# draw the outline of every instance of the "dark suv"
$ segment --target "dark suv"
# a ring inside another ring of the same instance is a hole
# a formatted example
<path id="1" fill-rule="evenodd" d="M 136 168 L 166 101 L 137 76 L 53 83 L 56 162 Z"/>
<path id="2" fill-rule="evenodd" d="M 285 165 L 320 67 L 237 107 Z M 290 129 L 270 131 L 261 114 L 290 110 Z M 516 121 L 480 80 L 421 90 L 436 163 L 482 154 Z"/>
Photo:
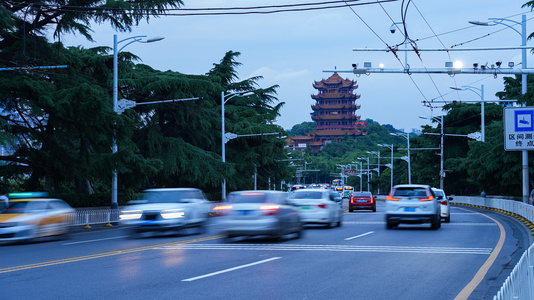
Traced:
<path id="1" fill-rule="evenodd" d="M 440 205 L 435 196 L 430 186 L 426 185 L 406 184 L 394 186 L 387 197 L 385 218 L 386 222 L 386 228 L 391 229 L 396 227 L 401 223 L 416 224 L 427 223 L 431 223 L 431 229 L 435 230 L 441 227 Z"/>

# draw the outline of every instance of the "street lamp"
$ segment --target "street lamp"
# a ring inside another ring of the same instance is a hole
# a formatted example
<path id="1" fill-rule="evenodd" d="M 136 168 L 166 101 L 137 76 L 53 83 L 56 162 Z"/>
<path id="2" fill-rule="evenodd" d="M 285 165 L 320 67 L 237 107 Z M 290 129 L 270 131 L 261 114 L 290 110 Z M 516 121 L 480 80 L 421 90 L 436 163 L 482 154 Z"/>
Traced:
<path id="1" fill-rule="evenodd" d="M 377 170 L 379 182 L 378 181 L 377 193 L 379 196 L 380 192 L 380 151 L 367 151 L 368 154 L 372 154 L 377 156 Z"/>
<path id="2" fill-rule="evenodd" d="M 484 94 L 484 86 L 482 83 L 481 88 L 477 88 L 472 86 L 462 86 L 461 88 L 455 87 L 449 87 L 454 90 L 463 91 L 468 90 L 473 92 L 478 95 L 481 99 L 481 141 L 485 143 L 485 114 L 484 109 L 485 105 Z"/>
<path id="3" fill-rule="evenodd" d="M 253 94 L 253 92 L 232 92 L 225 94 L 224 90 L 221 94 L 221 117 L 222 123 L 221 130 L 222 136 L 221 134 L 222 140 L 222 154 L 221 152 L 222 159 L 223 164 L 226 162 L 225 155 L 225 144 L 233 138 L 237 137 L 237 135 L 230 133 L 225 133 L 225 117 L 224 113 L 225 103 L 231 99 L 238 96 L 244 97 L 245 96 L 249 96 Z M 222 185 L 222 201 L 224 202 L 226 199 L 226 178 L 224 178 Z"/>
<path id="4" fill-rule="evenodd" d="M 353 162 L 351 163 L 356 165 L 355 166 L 359 165 L 360 169 L 360 174 L 356 176 L 360 177 L 360 192 L 362 192 L 363 187 L 362 189 L 363 184 L 362 181 L 363 173 L 363 169 L 362 162 Z"/>
<path id="5" fill-rule="evenodd" d="M 424 117 L 420 116 L 420 118 L 425 119 L 429 119 L 434 120 L 439 123 L 441 127 L 440 142 L 440 189 L 443 190 L 444 180 L 444 147 L 443 143 L 444 135 L 444 130 L 443 115 L 439 117 L 441 118 L 439 119 L 435 118 L 437 117 L 432 118 Z"/>
<path id="6" fill-rule="evenodd" d="M 398 133 L 389 133 L 392 135 L 400 136 L 405 138 L 407 141 L 408 160 L 407 158 L 408 165 L 408 183 L 411 184 L 411 164 L 410 145 L 410 138 L 409 133 L 402 134 Z"/>
<path id="7" fill-rule="evenodd" d="M 161 37 L 156 37 L 145 40 L 147 41 L 142 40 L 148 36 L 144 35 L 129 37 L 119 41 L 117 40 L 117 36 L 115 33 L 114 37 L 113 50 L 114 50 L 113 59 L 113 106 L 114 112 L 118 113 L 118 53 L 124 49 L 127 46 L 135 42 L 145 43 L 149 43 L 159 41 L 165 38 Z M 116 168 L 113 172 L 112 181 L 112 192 L 111 209 L 118 209 L 118 199 L 117 195 L 118 191 L 118 179 L 117 172 Z M 114 154 L 118 151 L 117 140 L 115 134 L 114 135 L 112 153 Z M 118 49 L 117 48 L 119 44 L 128 41 L 125 45 Z"/>
<path id="8" fill-rule="evenodd" d="M 369 166 L 369 157 L 359 157 L 361 158 L 357 158 L 361 160 L 366 160 L 367 164 L 367 191 L 371 190 L 369 188 L 369 175 L 370 171 Z"/>
<path id="9" fill-rule="evenodd" d="M 391 150 L 391 167 L 390 165 L 391 171 L 391 183 L 390 181 L 391 188 L 392 190 L 393 184 L 393 175 L 394 167 L 393 169 L 394 163 L 394 158 L 393 156 L 394 146 L 392 143 L 391 145 L 385 144 L 378 144 L 378 146 L 390 148 Z"/>
<path id="10" fill-rule="evenodd" d="M 522 15 L 522 21 L 518 22 L 514 20 L 502 18 L 488 18 L 492 22 L 470 21 L 468 22 L 475 25 L 488 26 L 503 25 L 513 30 L 521 36 L 522 40 L 521 46 L 523 46 L 522 52 L 522 56 L 521 69 L 527 69 L 527 51 L 526 47 L 527 43 L 526 15 Z M 529 203 L 529 181 L 528 158 L 528 151 L 524 150 L 522 152 L 522 194 L 524 203 Z M 522 95 L 526 94 L 527 90 L 527 74 L 522 74 Z M 521 25 L 521 32 L 516 29 L 512 26 L 503 22 L 507 21 L 516 25 Z M 525 102 L 522 106 L 526 106 Z"/>

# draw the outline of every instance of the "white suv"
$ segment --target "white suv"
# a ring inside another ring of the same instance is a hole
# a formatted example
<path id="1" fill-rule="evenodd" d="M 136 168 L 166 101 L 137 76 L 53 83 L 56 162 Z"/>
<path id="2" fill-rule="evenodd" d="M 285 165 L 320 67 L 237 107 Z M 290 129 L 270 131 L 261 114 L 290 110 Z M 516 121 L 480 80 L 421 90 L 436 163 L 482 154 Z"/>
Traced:
<path id="1" fill-rule="evenodd" d="M 416 224 L 427 223 L 431 223 L 431 229 L 435 230 L 441 227 L 441 218 L 440 205 L 433 192 L 430 186 L 426 185 L 406 184 L 394 186 L 387 197 L 385 218 L 386 222 L 386 228 L 391 229 L 396 227 L 401 223 Z"/>

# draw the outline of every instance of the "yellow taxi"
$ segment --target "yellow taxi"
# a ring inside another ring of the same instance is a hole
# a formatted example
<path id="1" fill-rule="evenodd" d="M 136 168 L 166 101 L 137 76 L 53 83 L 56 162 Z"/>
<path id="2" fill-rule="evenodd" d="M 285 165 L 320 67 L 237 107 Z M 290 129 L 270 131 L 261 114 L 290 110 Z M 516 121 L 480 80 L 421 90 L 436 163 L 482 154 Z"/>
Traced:
<path id="1" fill-rule="evenodd" d="M 72 217 L 75 210 L 69 205 L 61 199 L 47 198 L 48 193 L 13 193 L 8 195 L 9 200 L 9 206 L 0 212 L 0 241 L 30 241 L 38 238 L 58 235 L 67 234 L 69 230 L 69 221 Z"/>

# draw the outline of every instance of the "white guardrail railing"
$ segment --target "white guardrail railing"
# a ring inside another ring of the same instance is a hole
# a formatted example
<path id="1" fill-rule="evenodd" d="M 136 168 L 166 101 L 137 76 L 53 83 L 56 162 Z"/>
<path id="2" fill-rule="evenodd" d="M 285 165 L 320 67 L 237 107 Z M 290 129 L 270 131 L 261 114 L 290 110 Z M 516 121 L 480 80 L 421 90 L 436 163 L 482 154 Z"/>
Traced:
<path id="1" fill-rule="evenodd" d="M 534 300 L 534 245 L 531 245 L 523 254 L 519 261 L 510 274 L 497 294 L 493 299 L 496 300 Z M 510 200 L 494 198 L 455 196 L 452 204 L 472 205 L 476 207 L 499 210 L 516 215 L 525 219 L 531 223 L 534 223 L 534 206 L 521 202 Z"/>
<path id="2" fill-rule="evenodd" d="M 99 208 L 95 209 L 79 209 L 72 213 L 69 222 L 69 226 L 87 226 L 97 224 L 105 224 L 114 223 L 119 221 L 119 209 L 112 209 Z"/>

